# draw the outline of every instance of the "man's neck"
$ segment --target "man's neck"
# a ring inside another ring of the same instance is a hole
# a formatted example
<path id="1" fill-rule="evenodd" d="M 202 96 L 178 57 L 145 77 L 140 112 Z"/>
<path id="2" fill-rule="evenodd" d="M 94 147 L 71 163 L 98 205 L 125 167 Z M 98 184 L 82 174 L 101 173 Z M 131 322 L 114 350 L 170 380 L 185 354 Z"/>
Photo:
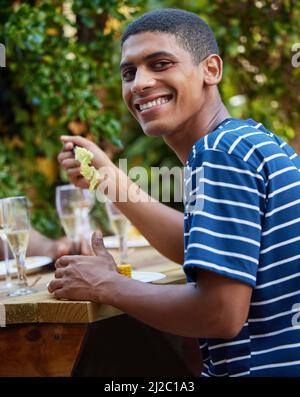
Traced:
<path id="1" fill-rule="evenodd" d="M 231 116 L 223 103 L 221 99 L 212 105 L 212 106 L 204 108 L 199 115 L 196 126 L 194 123 L 186 128 L 178 134 L 174 134 L 164 137 L 166 144 L 175 152 L 177 156 L 183 164 L 185 164 L 194 143 L 215 129 L 222 121 Z"/>

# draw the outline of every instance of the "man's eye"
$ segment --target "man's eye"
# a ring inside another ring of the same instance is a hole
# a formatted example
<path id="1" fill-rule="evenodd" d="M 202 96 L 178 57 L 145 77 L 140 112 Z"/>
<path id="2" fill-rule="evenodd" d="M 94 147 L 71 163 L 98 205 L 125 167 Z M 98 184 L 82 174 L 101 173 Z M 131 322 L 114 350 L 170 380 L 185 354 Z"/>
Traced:
<path id="1" fill-rule="evenodd" d="M 135 70 L 131 69 L 133 70 L 126 70 L 122 73 L 122 77 L 123 81 L 130 81 L 134 79 L 135 74 Z"/>
<path id="2" fill-rule="evenodd" d="M 155 69 L 162 69 L 172 64 L 171 63 L 170 61 L 157 61 L 159 62 L 155 62 L 154 66 L 153 64 L 154 68 Z"/>

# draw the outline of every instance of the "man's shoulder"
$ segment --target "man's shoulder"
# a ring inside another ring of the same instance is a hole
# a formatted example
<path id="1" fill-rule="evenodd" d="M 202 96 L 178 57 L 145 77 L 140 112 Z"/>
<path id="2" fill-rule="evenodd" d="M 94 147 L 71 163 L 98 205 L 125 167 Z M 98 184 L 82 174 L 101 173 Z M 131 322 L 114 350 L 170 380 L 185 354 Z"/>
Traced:
<path id="1" fill-rule="evenodd" d="M 231 118 L 226 119 L 221 123 L 212 131 L 197 141 L 193 147 L 193 151 L 198 153 L 204 150 L 221 150 L 225 152 L 228 152 L 232 143 L 236 139 L 245 134 L 251 132 L 257 131 L 254 124 L 253 125 L 246 120 Z"/>
<path id="2" fill-rule="evenodd" d="M 207 152 L 211 152 L 213 156 L 217 156 L 217 152 L 222 153 L 223 156 L 234 159 L 238 159 L 249 166 L 256 169 L 258 168 L 265 157 L 282 151 L 281 143 L 284 141 L 275 135 L 260 123 L 250 119 L 244 120 L 231 118 L 222 123 L 213 131 L 197 142 L 193 147 L 191 159 L 201 158 Z"/>
<path id="3" fill-rule="evenodd" d="M 235 154 L 236 156 L 240 156 L 240 150 L 243 143 L 247 142 L 248 147 L 253 145 L 257 143 L 258 139 L 269 139 L 272 135 L 262 124 L 255 121 L 251 119 L 246 120 L 238 119 L 229 119 L 228 121 L 207 135 L 207 149 L 221 150 L 229 154 Z"/>

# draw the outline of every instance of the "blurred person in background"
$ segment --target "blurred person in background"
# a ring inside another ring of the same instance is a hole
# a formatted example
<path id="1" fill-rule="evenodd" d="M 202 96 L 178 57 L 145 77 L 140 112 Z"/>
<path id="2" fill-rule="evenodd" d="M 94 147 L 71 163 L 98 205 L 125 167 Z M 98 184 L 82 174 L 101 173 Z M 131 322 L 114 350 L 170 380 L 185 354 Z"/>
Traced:
<path id="1" fill-rule="evenodd" d="M 31 229 L 29 237 L 29 242 L 26 256 L 45 256 L 50 257 L 53 261 L 64 255 L 72 254 L 73 250 L 73 244 L 71 240 L 65 236 L 61 237 L 57 239 L 51 239 L 43 235 L 36 230 L 35 229 Z M 92 253 L 91 249 L 85 238 L 81 238 L 80 247 L 80 255 L 91 255 Z M 4 259 L 3 249 L 3 245 L 0 243 L 0 260 Z"/>

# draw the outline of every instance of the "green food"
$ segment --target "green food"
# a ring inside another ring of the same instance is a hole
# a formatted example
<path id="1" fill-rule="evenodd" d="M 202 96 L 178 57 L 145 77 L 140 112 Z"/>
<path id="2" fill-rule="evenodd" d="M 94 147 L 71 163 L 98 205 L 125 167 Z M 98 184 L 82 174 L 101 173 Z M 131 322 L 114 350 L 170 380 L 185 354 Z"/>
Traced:
<path id="1" fill-rule="evenodd" d="M 83 177 L 89 182 L 89 187 L 90 191 L 91 191 L 95 190 L 101 178 L 99 171 L 97 171 L 95 167 L 90 165 L 91 162 L 94 156 L 93 153 L 86 149 L 81 147 L 76 147 L 75 150 L 75 158 L 79 161 L 81 165 L 80 168 L 80 172 Z"/>

